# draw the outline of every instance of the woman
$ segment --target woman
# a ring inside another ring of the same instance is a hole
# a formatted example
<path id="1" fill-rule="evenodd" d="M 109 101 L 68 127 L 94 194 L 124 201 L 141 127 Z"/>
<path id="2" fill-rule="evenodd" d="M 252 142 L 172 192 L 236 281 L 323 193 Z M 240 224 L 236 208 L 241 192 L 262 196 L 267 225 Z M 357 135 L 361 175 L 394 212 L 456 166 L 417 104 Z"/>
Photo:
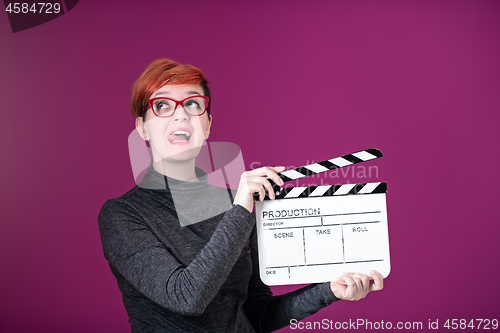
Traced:
<path id="1" fill-rule="evenodd" d="M 357 300 L 365 297 L 369 291 L 382 289 L 383 279 L 376 271 L 372 272 L 373 284 L 368 276 L 361 274 L 348 274 L 331 283 L 314 284 L 284 295 L 273 296 L 269 287 L 262 283 L 259 276 L 255 218 L 252 213 L 254 202 L 253 193 L 258 192 L 262 201 L 266 190 L 274 200 L 274 194 L 267 177 L 282 186 L 278 173 L 284 171 L 284 167 L 264 167 L 243 173 L 233 202 L 225 205 L 216 199 L 227 195 L 227 190 L 209 185 L 204 171 L 195 167 L 195 159 L 204 141 L 209 137 L 212 118 L 210 111 L 210 92 L 203 72 L 190 65 L 182 65 L 167 59 L 160 59 L 153 62 L 135 83 L 131 104 L 137 130 L 143 139 L 149 142 L 153 159 L 141 183 L 120 197 L 106 201 L 98 217 L 104 254 L 123 294 L 123 302 L 128 313 L 132 332 L 269 332 L 288 325 L 292 319 L 299 320 L 340 299 Z M 181 206 L 204 213 L 216 207 L 221 213 L 207 213 L 206 219 L 182 225 L 179 220 Z"/>

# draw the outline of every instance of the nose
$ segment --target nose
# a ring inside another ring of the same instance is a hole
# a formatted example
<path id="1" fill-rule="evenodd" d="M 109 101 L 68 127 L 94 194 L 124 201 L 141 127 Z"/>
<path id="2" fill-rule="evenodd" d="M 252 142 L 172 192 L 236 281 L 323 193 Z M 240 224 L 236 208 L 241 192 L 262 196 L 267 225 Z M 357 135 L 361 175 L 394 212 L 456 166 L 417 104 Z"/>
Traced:
<path id="1" fill-rule="evenodd" d="M 173 120 L 176 121 L 180 121 L 189 119 L 189 115 L 184 108 L 182 104 L 177 104 L 175 110 L 174 109 Z"/>

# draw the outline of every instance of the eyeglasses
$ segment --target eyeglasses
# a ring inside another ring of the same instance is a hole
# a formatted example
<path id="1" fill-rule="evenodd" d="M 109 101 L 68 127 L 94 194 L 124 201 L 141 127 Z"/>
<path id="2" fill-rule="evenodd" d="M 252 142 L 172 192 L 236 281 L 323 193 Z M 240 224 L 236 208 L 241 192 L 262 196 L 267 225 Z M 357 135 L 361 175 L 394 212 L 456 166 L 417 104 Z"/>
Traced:
<path id="1" fill-rule="evenodd" d="M 148 103 L 154 113 L 158 117 L 169 117 L 173 115 L 178 105 L 181 105 L 188 114 L 192 116 L 200 116 L 204 114 L 208 108 L 209 98 L 206 96 L 194 95 L 196 96 L 191 96 L 181 101 L 178 101 L 170 98 L 160 97 L 154 98 L 149 100 Z M 145 113 L 148 109 L 145 109 L 141 116 Z"/>

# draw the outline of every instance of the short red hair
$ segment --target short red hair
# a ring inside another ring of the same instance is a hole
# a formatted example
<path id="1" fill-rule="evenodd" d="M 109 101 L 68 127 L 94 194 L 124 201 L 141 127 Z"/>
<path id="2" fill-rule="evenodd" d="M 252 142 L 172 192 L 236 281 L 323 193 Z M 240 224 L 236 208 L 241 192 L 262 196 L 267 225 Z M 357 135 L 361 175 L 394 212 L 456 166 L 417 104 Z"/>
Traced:
<path id="1" fill-rule="evenodd" d="M 146 109 L 151 95 L 157 90 L 167 84 L 186 84 L 201 85 L 205 96 L 209 97 L 209 102 L 206 114 L 210 115 L 210 106 L 211 102 L 210 95 L 210 91 L 208 87 L 208 82 L 203 72 L 199 69 L 191 65 L 183 65 L 169 59 L 158 59 L 151 63 L 136 81 L 133 87 L 131 103 L 131 111 L 134 117 L 140 117 Z"/>

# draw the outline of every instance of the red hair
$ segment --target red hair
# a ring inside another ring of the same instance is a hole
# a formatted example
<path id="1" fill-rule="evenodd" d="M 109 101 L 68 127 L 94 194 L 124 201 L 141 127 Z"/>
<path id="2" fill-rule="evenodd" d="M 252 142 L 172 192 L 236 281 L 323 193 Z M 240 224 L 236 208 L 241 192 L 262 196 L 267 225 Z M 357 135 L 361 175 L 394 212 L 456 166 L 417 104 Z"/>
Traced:
<path id="1" fill-rule="evenodd" d="M 208 82 L 203 72 L 199 69 L 191 65 L 183 65 L 169 59 L 158 59 L 151 63 L 136 81 L 133 87 L 131 103 L 131 112 L 134 117 L 140 117 L 147 108 L 150 97 L 155 91 L 167 84 L 186 84 L 201 85 L 205 96 L 209 97 L 209 102 L 206 114 L 210 115 L 210 91 L 208 87 Z"/>

